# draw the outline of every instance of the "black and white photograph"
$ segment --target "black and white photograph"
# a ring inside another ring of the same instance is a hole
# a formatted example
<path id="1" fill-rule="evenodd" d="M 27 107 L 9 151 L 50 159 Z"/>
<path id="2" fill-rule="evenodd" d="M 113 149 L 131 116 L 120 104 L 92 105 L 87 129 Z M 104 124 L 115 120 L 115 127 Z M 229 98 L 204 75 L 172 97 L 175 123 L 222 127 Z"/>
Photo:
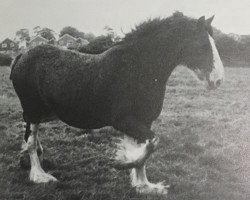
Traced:
<path id="1" fill-rule="evenodd" d="M 250 195 L 250 0 L 40 0 L 0 0 L 0 200 L 250 200 Z"/>

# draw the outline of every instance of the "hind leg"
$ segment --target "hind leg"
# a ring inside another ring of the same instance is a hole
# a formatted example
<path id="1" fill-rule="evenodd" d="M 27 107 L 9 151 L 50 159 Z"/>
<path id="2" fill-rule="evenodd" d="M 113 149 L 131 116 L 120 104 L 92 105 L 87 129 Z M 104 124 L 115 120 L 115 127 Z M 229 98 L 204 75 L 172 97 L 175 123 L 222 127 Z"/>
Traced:
<path id="1" fill-rule="evenodd" d="M 37 134 L 38 124 L 31 124 L 31 133 L 28 139 L 27 143 L 27 147 L 30 159 L 31 166 L 30 175 L 30 180 L 36 183 L 45 183 L 51 181 L 57 181 L 57 179 L 51 175 L 47 173 L 42 169 L 37 153 Z"/>
<path id="2" fill-rule="evenodd" d="M 30 167 L 30 160 L 28 152 L 28 146 L 27 142 L 31 132 L 30 131 L 30 123 L 27 123 L 25 127 L 25 132 L 24 139 L 21 146 L 20 159 L 20 163 L 21 167 L 25 169 L 29 169 Z M 42 164 L 43 161 L 43 153 L 44 151 L 39 138 L 38 139 L 38 134 L 37 137 L 37 144 L 38 142 L 37 148 L 37 152 L 39 159 Z"/>
<path id="3" fill-rule="evenodd" d="M 43 157 L 44 151 L 39 138 L 37 138 L 37 144 L 38 142 L 37 148 L 37 152 L 39 159 L 42 164 L 43 160 Z"/>

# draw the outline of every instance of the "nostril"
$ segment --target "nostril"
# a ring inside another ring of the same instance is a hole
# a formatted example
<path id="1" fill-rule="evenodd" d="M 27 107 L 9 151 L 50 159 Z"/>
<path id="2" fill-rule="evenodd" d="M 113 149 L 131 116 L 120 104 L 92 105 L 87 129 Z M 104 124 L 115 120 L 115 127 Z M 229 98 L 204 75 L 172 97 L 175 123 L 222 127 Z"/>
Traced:
<path id="1" fill-rule="evenodd" d="M 217 80 L 215 84 L 217 88 L 218 87 L 220 86 L 222 81 L 221 80 Z"/>

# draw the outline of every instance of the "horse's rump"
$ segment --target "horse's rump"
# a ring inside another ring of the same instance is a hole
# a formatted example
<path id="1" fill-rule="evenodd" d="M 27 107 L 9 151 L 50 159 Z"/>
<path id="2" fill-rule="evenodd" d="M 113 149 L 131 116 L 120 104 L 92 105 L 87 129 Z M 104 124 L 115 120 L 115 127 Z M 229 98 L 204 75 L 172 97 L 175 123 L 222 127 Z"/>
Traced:
<path id="1" fill-rule="evenodd" d="M 95 110 L 92 105 L 96 100 L 97 97 L 94 94 L 94 86 L 97 82 L 97 80 L 99 71 L 97 63 L 100 56 L 79 53 L 67 50 L 62 50 L 56 47 L 48 45 L 43 45 L 32 49 L 23 55 L 12 71 L 11 79 L 12 78 L 14 87 L 20 99 L 24 111 L 24 115 L 31 121 L 39 121 L 45 118 L 57 115 L 69 124 L 73 121 L 75 126 L 84 120 L 82 114 L 87 113 L 91 114 L 91 110 Z"/>

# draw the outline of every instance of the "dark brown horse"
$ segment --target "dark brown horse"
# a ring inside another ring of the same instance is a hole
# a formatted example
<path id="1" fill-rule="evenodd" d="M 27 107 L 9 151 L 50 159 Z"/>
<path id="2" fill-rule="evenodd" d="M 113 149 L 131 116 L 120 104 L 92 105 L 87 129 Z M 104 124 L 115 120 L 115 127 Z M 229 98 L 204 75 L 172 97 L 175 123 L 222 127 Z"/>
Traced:
<path id="1" fill-rule="evenodd" d="M 183 64 L 195 72 L 200 80 L 206 80 L 210 89 L 216 89 L 224 80 L 224 69 L 214 42 L 211 24 L 213 17 L 206 20 L 204 16 L 197 20 L 186 17 L 179 12 L 168 18 L 149 20 L 136 27 L 132 32 L 127 34 L 123 40 L 102 54 L 97 55 L 83 54 L 68 50 L 62 50 L 54 46 L 46 45 L 39 46 L 18 57 L 14 62 L 12 66 L 11 78 L 16 92 L 21 102 L 24 119 L 27 124 L 25 138 L 26 145 L 24 150 L 28 150 L 31 162 L 30 180 L 37 183 L 52 181 L 57 181 L 54 177 L 44 172 L 40 165 L 37 153 L 37 149 L 41 151 L 42 147 L 37 137 L 37 126 L 45 119 L 55 116 L 71 126 L 87 129 L 93 129 L 105 126 L 111 126 L 127 135 L 118 144 L 116 159 L 117 166 L 125 168 L 134 168 L 131 172 L 132 184 L 140 192 L 150 193 L 152 192 L 167 194 L 167 187 L 162 184 L 153 184 L 148 182 L 145 171 L 145 161 L 157 146 L 158 141 L 155 137 L 155 133 L 151 131 L 151 125 L 161 112 L 164 98 L 166 83 L 171 73 L 177 65 Z"/>

